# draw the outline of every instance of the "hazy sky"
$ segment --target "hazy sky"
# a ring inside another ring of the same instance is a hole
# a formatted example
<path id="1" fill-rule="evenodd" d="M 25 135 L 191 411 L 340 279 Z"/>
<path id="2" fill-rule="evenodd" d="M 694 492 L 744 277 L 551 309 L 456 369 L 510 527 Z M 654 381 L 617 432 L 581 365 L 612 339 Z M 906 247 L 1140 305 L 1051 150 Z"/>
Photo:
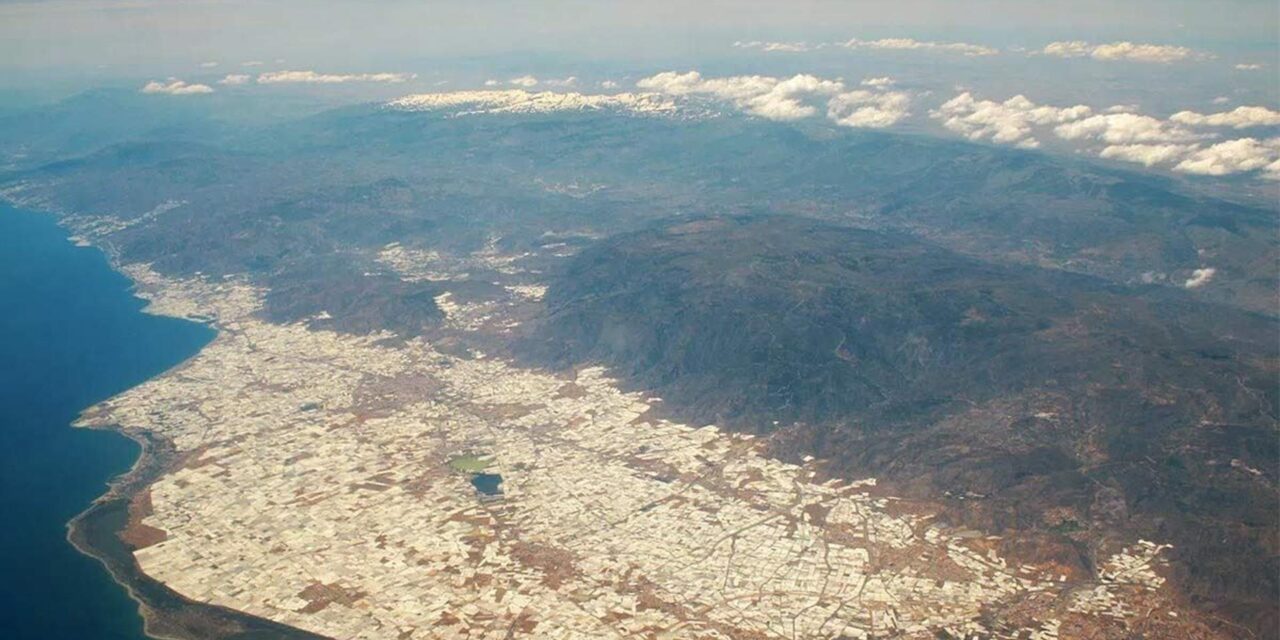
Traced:
<path id="1" fill-rule="evenodd" d="M 288 113 L 305 98 L 312 106 L 392 100 L 407 94 L 485 88 L 591 92 L 644 91 L 682 98 L 707 98 L 764 119 L 784 121 L 825 120 L 838 127 L 891 129 L 1089 156 L 1161 170 L 1205 176 L 1250 176 L 1280 185 L 1280 7 L 1278 0 L 974 0 L 833 1 L 609 0 L 446 0 L 441 2 L 301 0 L 0 0 L 0 109 L 40 105 L 98 86 L 177 108 L 202 107 L 232 117 L 252 101 Z"/>
<path id="2" fill-rule="evenodd" d="M 0 66 L 10 69 L 98 67 L 102 65 L 152 68 L 204 59 L 292 59 L 314 64 L 379 64 L 455 56 L 478 56 L 525 51 L 640 60 L 694 55 L 738 39 L 805 39 L 863 37 L 945 38 L 1035 45 L 1043 41 L 1070 39 L 1140 40 L 1192 46 L 1259 51 L 1274 57 L 1280 13 L 1276 0 L 1141 0 L 1137 1 L 935 0 L 850 1 L 806 0 L 728 2 L 721 0 L 650 0 L 627 2 L 596 0 L 547 0 L 520 2 L 507 0 L 338 2 L 331 0 L 67 0 L 23 1 L 0 0 Z"/>

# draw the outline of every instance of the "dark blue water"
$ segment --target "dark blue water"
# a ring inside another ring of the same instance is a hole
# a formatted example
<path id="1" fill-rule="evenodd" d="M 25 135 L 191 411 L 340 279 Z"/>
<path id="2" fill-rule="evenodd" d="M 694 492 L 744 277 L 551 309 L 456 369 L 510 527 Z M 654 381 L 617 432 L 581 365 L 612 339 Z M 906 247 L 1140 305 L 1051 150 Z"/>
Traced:
<path id="1" fill-rule="evenodd" d="M 500 488 L 503 479 L 500 474 L 486 473 L 474 473 L 470 481 L 474 488 L 478 490 L 481 494 L 488 496 L 494 496 L 503 494 Z"/>
<path id="2" fill-rule="evenodd" d="M 105 490 L 106 480 L 130 468 L 138 452 L 135 443 L 117 434 L 70 428 L 79 410 L 135 385 L 192 356 L 213 337 L 213 331 L 199 324 L 141 314 L 142 301 L 130 295 L 128 280 L 112 271 L 98 250 L 74 247 L 50 217 L 0 206 L 0 515 L 0 637 L 12 640 L 136 640 L 144 637 L 136 606 L 96 560 L 80 555 L 65 539 L 66 523 Z"/>

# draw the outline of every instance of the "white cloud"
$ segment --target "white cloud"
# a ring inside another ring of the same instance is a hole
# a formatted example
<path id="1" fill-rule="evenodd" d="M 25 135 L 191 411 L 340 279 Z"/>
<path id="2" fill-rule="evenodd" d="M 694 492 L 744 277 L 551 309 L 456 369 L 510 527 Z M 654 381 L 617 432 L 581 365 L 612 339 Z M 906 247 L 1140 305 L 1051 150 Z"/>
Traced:
<path id="1" fill-rule="evenodd" d="M 1104 113 L 1131 113 L 1139 111 L 1139 106 L 1135 104 L 1115 104 L 1103 110 Z"/>
<path id="2" fill-rule="evenodd" d="M 493 79 L 486 79 L 483 84 L 487 87 L 493 87 L 497 86 L 501 84 L 499 80 Z"/>
<path id="3" fill-rule="evenodd" d="M 1226 96 L 1218 96 L 1213 99 L 1212 103 L 1216 105 L 1221 105 L 1226 104 L 1230 102 L 1230 98 Z"/>
<path id="4" fill-rule="evenodd" d="M 887 87 L 896 84 L 896 80 L 891 77 L 885 76 L 880 77 L 873 77 L 862 80 L 860 84 L 864 86 L 875 87 Z"/>
<path id="5" fill-rule="evenodd" d="M 776 83 L 768 92 L 746 99 L 744 103 L 746 110 L 756 115 L 773 120 L 794 120 L 808 117 L 816 114 L 816 108 L 806 102 L 806 98 L 812 96 L 831 96 L 843 90 L 843 85 L 837 81 L 825 80 L 808 74 L 800 74 Z"/>
<path id="6" fill-rule="evenodd" d="M 1023 148 L 1037 148 L 1040 143 L 1032 134 L 1034 126 L 1044 126 L 1067 122 L 1090 116 L 1092 108 L 1083 105 L 1061 108 L 1036 104 L 1020 94 L 1002 102 L 987 100 L 977 100 L 968 92 L 963 92 L 929 113 L 932 118 L 942 121 L 944 127 L 974 141 L 988 139 L 996 143 L 1014 145 Z"/>
<path id="7" fill-rule="evenodd" d="M 1186 280 L 1184 284 L 1185 288 L 1197 288 L 1206 284 L 1212 280 L 1216 273 L 1216 269 L 1211 267 L 1201 268 L 1193 270 L 1192 277 Z"/>
<path id="8" fill-rule="evenodd" d="M 1141 164 L 1148 167 L 1165 166 L 1177 172 L 1217 176 L 1255 171 L 1263 178 L 1280 180 L 1280 138 L 1265 139 L 1245 138 L 1220 141 L 1220 134 L 1199 127 L 1221 127 L 1280 126 L 1280 113 L 1261 107 L 1241 107 L 1231 111 L 1206 115 L 1188 111 L 1178 112 L 1166 120 L 1135 112 L 1137 107 L 1117 106 L 1098 113 L 1088 106 L 1059 107 L 1037 104 L 1020 95 L 1003 102 L 977 99 L 966 90 L 929 113 L 946 128 L 973 140 L 985 140 L 1027 148 L 1039 147 L 1038 131 L 1049 129 L 1059 139 L 1075 143 L 1076 149 L 1108 159 Z"/>
<path id="9" fill-rule="evenodd" d="M 1061 138 L 1069 140 L 1097 140 L 1113 145 L 1147 144 L 1152 143 L 1163 144 L 1187 142 L 1204 139 L 1204 135 L 1196 133 L 1171 123 L 1149 116 L 1132 113 L 1111 113 L 1091 116 L 1063 123 L 1054 128 L 1054 133 Z"/>
<path id="10" fill-rule="evenodd" d="M 839 83 L 824 80 L 808 75 L 798 75 L 784 81 L 777 78 L 764 76 L 738 76 L 705 79 L 697 70 L 685 73 L 665 72 L 639 80 L 636 85 L 640 88 L 678 96 L 702 95 L 733 102 L 739 108 L 749 113 L 772 120 L 793 120 L 810 116 L 816 113 L 816 108 L 801 101 L 801 97 L 821 90 L 827 95 L 833 95 L 843 88 Z"/>
<path id="11" fill-rule="evenodd" d="M 734 48 L 755 49 L 766 52 L 775 52 L 798 53 L 810 51 L 816 48 L 820 48 L 826 45 L 821 45 L 811 46 L 804 42 L 773 42 L 751 41 L 748 42 L 738 41 L 733 43 Z"/>
<path id="12" fill-rule="evenodd" d="M 967 56 L 985 56 L 998 54 L 1000 50 L 986 46 L 961 42 L 943 42 L 921 41 L 910 38 L 890 38 L 875 40 L 861 40 L 853 38 L 837 45 L 849 49 L 909 50 L 935 51 L 957 53 Z"/>
<path id="13" fill-rule="evenodd" d="M 1213 57 L 1209 54 L 1195 51 L 1185 47 L 1170 45 L 1162 45 L 1124 41 L 1102 44 L 1096 44 L 1078 40 L 1053 42 L 1045 46 L 1039 53 L 1046 55 L 1068 58 L 1088 57 L 1098 60 L 1126 60 L 1157 63 L 1168 63 L 1190 59 L 1203 59 Z"/>
<path id="14" fill-rule="evenodd" d="M 1229 127 L 1237 129 L 1259 126 L 1280 126 L 1280 113 L 1261 106 L 1240 106 L 1234 110 L 1212 114 L 1203 114 L 1190 111 L 1182 111 L 1171 115 L 1170 120 L 1184 125 L 1197 126 Z"/>
<path id="15" fill-rule="evenodd" d="M 894 125 L 909 116 L 910 97 L 906 93 L 895 91 L 883 92 L 859 90 L 838 94 L 828 102 L 828 117 L 838 125 L 853 127 L 881 128 Z"/>
<path id="16" fill-rule="evenodd" d="M 1148 167 L 1163 164 L 1167 164 L 1181 159 L 1189 152 L 1196 148 L 1195 145 L 1175 144 L 1130 144 L 1128 145 L 1111 145 L 1104 148 L 1099 152 L 1099 156 L 1103 158 L 1143 164 Z"/>
<path id="17" fill-rule="evenodd" d="M 847 91 L 843 82 L 801 73 L 786 79 L 759 75 L 706 78 L 696 71 L 682 72 L 664 72 L 639 80 L 637 87 L 675 96 L 704 96 L 729 102 L 746 113 L 776 121 L 790 121 L 816 116 L 824 106 L 826 116 L 837 125 L 853 127 L 885 127 L 897 123 L 909 115 L 910 96 L 906 93 L 879 89 Z"/>
<path id="18" fill-rule="evenodd" d="M 141 92 L 149 94 L 185 95 L 208 94 L 214 91 L 210 86 L 202 84 L 190 84 L 175 78 L 169 78 L 167 82 L 151 81 L 147 83 L 142 87 Z"/>
<path id="19" fill-rule="evenodd" d="M 334 84 L 356 82 L 402 83 L 417 77 L 416 74 L 394 73 L 331 74 L 319 73 L 310 70 L 300 71 L 285 70 L 285 71 L 264 72 L 258 76 L 257 82 L 261 84 L 276 84 L 295 83 L 318 84 Z"/>
<path id="20" fill-rule="evenodd" d="M 247 61 L 241 63 L 241 67 L 254 67 L 261 66 L 265 63 L 257 60 Z"/>
<path id="21" fill-rule="evenodd" d="M 220 65 L 218 62 L 214 61 L 201 62 L 200 66 L 201 68 L 210 69 L 215 68 Z"/>
<path id="22" fill-rule="evenodd" d="M 815 51 L 831 47 L 850 49 L 898 50 L 916 50 L 957 53 L 967 56 L 985 56 L 998 54 L 999 50 L 988 46 L 959 42 L 944 42 L 922 41 L 911 38 L 888 38 L 873 40 L 864 40 L 854 38 L 841 42 L 811 44 L 807 42 L 753 41 L 737 41 L 732 44 L 736 48 L 758 50 L 764 52 L 799 53 Z"/>
<path id="23" fill-rule="evenodd" d="M 513 78 L 508 81 L 511 85 L 527 88 L 533 87 L 539 84 L 539 80 L 535 77 L 531 75 L 524 75 L 519 77 Z"/>
<path id="24" fill-rule="evenodd" d="M 471 115 L 491 113 L 542 113 L 572 111 L 600 111 L 605 110 L 647 116 L 668 116 L 677 112 L 677 106 L 670 97 L 651 93 L 585 94 L 574 92 L 531 92 L 521 89 L 462 91 L 410 95 L 387 103 L 389 108 L 407 111 L 447 111 L 457 115 Z"/>
<path id="25" fill-rule="evenodd" d="M 779 82 L 777 78 L 762 76 L 740 76 L 706 79 L 697 70 L 684 73 L 670 71 L 659 73 L 636 82 L 637 86 L 641 88 L 655 90 L 672 95 L 682 96 L 689 95 L 708 95 L 727 100 L 746 100 L 771 91 Z"/>
<path id="26" fill-rule="evenodd" d="M 1263 169 L 1263 177 L 1270 179 L 1280 179 L 1280 137 L 1262 141 L 1254 138 L 1241 138 L 1222 142 L 1192 152 L 1174 167 L 1174 171 L 1202 175 L 1218 176 Z"/>
<path id="27" fill-rule="evenodd" d="M 605 80 L 600 82 L 600 86 L 605 89 L 615 89 L 619 87 L 619 83 L 612 80 Z"/>
<path id="28" fill-rule="evenodd" d="M 240 85 L 245 84 L 250 81 L 250 76 L 246 74 L 228 74 L 218 81 L 219 84 L 226 85 Z"/>
<path id="29" fill-rule="evenodd" d="M 1258 63 L 1240 63 L 1233 66 L 1237 70 L 1242 70 L 1246 71 L 1255 70 L 1259 70 L 1265 67 L 1265 65 Z"/>
<path id="30" fill-rule="evenodd" d="M 575 86 L 578 82 L 578 78 L 575 76 L 569 76 L 562 79 L 554 79 L 546 80 L 545 82 L 548 86 L 557 87 L 570 87 Z"/>

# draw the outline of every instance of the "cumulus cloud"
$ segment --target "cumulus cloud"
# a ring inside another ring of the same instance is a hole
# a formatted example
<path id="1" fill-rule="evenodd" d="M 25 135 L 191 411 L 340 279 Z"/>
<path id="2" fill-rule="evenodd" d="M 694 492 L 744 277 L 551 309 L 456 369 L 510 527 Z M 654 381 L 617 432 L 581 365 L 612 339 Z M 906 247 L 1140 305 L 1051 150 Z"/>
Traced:
<path id="1" fill-rule="evenodd" d="M 256 59 L 251 61 L 246 61 L 241 63 L 241 67 L 254 67 L 261 66 L 265 63 Z"/>
<path id="2" fill-rule="evenodd" d="M 1264 177 L 1270 179 L 1280 179 L 1280 137 L 1262 141 L 1254 138 L 1241 138 L 1222 142 L 1191 152 L 1174 167 L 1174 171 L 1202 175 L 1219 176 L 1262 169 Z"/>
<path id="3" fill-rule="evenodd" d="M 712 95 L 719 98 L 737 100 L 759 95 L 769 91 L 779 82 L 777 78 L 761 76 L 736 76 L 714 79 L 704 78 L 697 70 L 683 73 L 670 71 L 656 74 L 640 80 L 636 83 L 638 87 L 678 96 L 701 94 Z"/>
<path id="4" fill-rule="evenodd" d="M 486 79 L 483 84 L 487 87 L 493 87 L 497 86 L 501 84 L 499 80 L 493 79 Z"/>
<path id="5" fill-rule="evenodd" d="M 988 140 L 1000 144 L 1008 144 L 1024 148 L 1037 148 L 1041 143 L 1032 135 L 1034 126 L 1046 126 L 1075 120 L 1089 116 L 1092 112 L 1091 108 L 1083 105 L 1061 108 L 1036 104 L 1021 94 L 1002 102 L 975 99 L 970 92 L 963 92 L 929 113 L 931 117 L 942 122 L 943 126 L 972 140 Z"/>
<path id="6" fill-rule="evenodd" d="M 706 78 L 696 71 L 682 72 L 663 72 L 638 81 L 637 86 L 644 89 L 677 96 L 699 95 L 730 102 L 743 111 L 769 120 L 788 121 L 815 116 L 824 105 L 827 117 L 838 124 L 853 127 L 882 127 L 891 125 L 907 117 L 910 98 L 907 93 L 875 90 L 847 91 L 843 82 L 801 73 L 786 79 L 759 75 Z"/>
<path id="7" fill-rule="evenodd" d="M 1189 142 L 1206 138 L 1205 136 L 1168 122 L 1150 116 L 1132 113 L 1109 113 L 1091 116 L 1066 122 L 1055 127 L 1054 132 L 1058 137 L 1068 140 L 1099 140 L 1110 145 L 1161 144 Z"/>
<path id="8" fill-rule="evenodd" d="M 1214 176 L 1257 171 L 1262 178 L 1280 180 L 1280 138 L 1260 139 L 1248 137 L 1222 141 L 1220 134 L 1206 128 L 1214 127 L 1239 129 L 1257 126 L 1280 126 L 1280 113 L 1261 107 L 1243 107 L 1211 115 L 1182 110 L 1165 120 L 1136 112 L 1136 107 L 1116 106 L 1097 113 L 1087 105 L 1064 107 L 1037 104 L 1020 95 L 1001 102 L 977 99 L 967 90 L 929 113 L 946 128 L 971 140 L 984 140 L 1034 149 L 1041 144 L 1037 134 L 1050 131 L 1057 139 L 1074 143 L 1077 149 L 1107 159 L 1140 164 L 1148 167 L 1164 166 L 1178 172 Z"/>
<path id="9" fill-rule="evenodd" d="M 748 113 L 773 120 L 794 120 L 814 115 L 818 109 L 803 100 L 815 93 L 830 96 L 840 92 L 844 88 L 840 83 L 821 79 L 814 76 L 801 74 L 786 80 L 764 76 L 736 76 L 721 78 L 704 78 L 697 70 L 684 73 L 664 72 L 639 80 L 636 85 L 641 88 L 676 96 L 703 95 L 731 102 Z"/>
<path id="10" fill-rule="evenodd" d="M 1190 59 L 1205 59 L 1213 56 L 1181 46 L 1140 43 L 1124 41 L 1102 44 L 1096 44 L 1078 40 L 1053 42 L 1045 46 L 1040 52 L 1045 55 L 1068 58 L 1087 57 L 1099 60 L 1126 60 L 1157 63 L 1168 63 Z"/>
<path id="11" fill-rule="evenodd" d="M 531 75 L 523 75 L 509 80 L 508 83 L 512 85 L 527 88 L 533 87 L 539 84 L 539 80 L 535 77 Z"/>
<path id="12" fill-rule="evenodd" d="M 873 87 L 887 87 L 896 84 L 896 80 L 891 77 L 885 76 L 880 77 L 873 77 L 862 80 L 860 84 L 864 86 Z"/>
<path id="13" fill-rule="evenodd" d="M 207 94 L 214 92 L 213 88 L 203 84 L 190 84 L 184 81 L 174 78 L 169 78 L 166 82 L 154 81 L 147 82 L 142 88 L 140 92 L 150 94 L 185 95 Z"/>
<path id="14" fill-rule="evenodd" d="M 1182 111 L 1171 115 L 1170 120 L 1184 125 L 1195 126 L 1229 127 L 1239 129 L 1260 126 L 1275 126 L 1280 125 L 1280 113 L 1262 106 L 1241 106 L 1233 110 L 1212 114 L 1203 114 L 1190 111 Z"/>
<path id="15" fill-rule="evenodd" d="M 849 49 L 909 50 L 918 50 L 957 53 L 967 56 L 986 56 L 999 54 L 999 50 L 988 46 L 959 42 L 943 42 L 921 41 L 910 38 L 890 38 L 874 40 L 862 40 L 853 38 L 837 45 Z"/>
<path id="16" fill-rule="evenodd" d="M 858 90 L 838 94 L 828 102 L 828 117 L 837 124 L 842 126 L 876 128 L 884 128 L 895 124 L 909 116 L 910 97 L 906 93 L 895 91 L 875 91 Z"/>
<path id="17" fill-rule="evenodd" d="M 1249 71 L 1254 70 L 1259 70 L 1265 67 L 1265 65 L 1258 63 L 1240 63 L 1233 66 L 1237 70 Z"/>
<path id="18" fill-rule="evenodd" d="M 545 82 L 548 86 L 557 87 L 570 87 L 575 86 L 578 82 L 577 76 L 569 76 L 562 79 L 554 79 L 546 80 Z"/>
<path id="19" fill-rule="evenodd" d="M 228 74 L 217 82 L 223 85 L 240 85 L 248 83 L 250 79 L 250 76 L 246 74 Z"/>
<path id="20" fill-rule="evenodd" d="M 1108 145 L 1098 153 L 1102 158 L 1142 164 L 1148 167 L 1170 163 L 1178 160 L 1194 149 L 1195 145 L 1175 144 L 1130 144 L 1126 145 Z"/>
<path id="21" fill-rule="evenodd" d="M 280 84 L 293 83 L 316 84 L 335 84 L 357 82 L 395 83 L 402 83 L 415 78 L 417 74 L 393 73 L 332 74 L 320 73 L 311 70 L 299 71 L 286 70 L 284 71 L 266 72 L 259 75 L 256 81 L 261 84 Z"/>
<path id="22" fill-rule="evenodd" d="M 1183 285 L 1187 288 L 1197 288 L 1206 284 L 1212 280 L 1216 273 L 1216 269 L 1211 267 L 1201 268 L 1193 270 L 1191 278 L 1187 279 Z"/>
<path id="23" fill-rule="evenodd" d="M 843 90 L 843 85 L 837 81 L 825 80 L 811 75 L 801 74 L 776 83 L 769 91 L 745 100 L 746 109 L 750 112 L 765 118 L 776 120 L 793 120 L 813 116 L 817 110 L 804 100 L 810 96 L 831 96 Z"/>
<path id="24" fill-rule="evenodd" d="M 220 65 L 218 62 L 214 61 L 201 62 L 200 66 L 201 68 L 210 69 L 215 68 Z"/>
<path id="25" fill-rule="evenodd" d="M 1103 110 L 1104 113 L 1131 113 L 1139 111 L 1139 106 L 1134 104 L 1115 104 Z"/>
<path id="26" fill-rule="evenodd" d="M 617 89 L 620 85 L 616 82 L 612 80 L 604 80 L 599 83 L 602 88 L 607 89 Z"/>
<path id="27" fill-rule="evenodd" d="M 1226 96 L 1217 96 L 1212 101 L 1213 104 L 1218 105 L 1226 104 L 1230 102 L 1230 98 Z"/>

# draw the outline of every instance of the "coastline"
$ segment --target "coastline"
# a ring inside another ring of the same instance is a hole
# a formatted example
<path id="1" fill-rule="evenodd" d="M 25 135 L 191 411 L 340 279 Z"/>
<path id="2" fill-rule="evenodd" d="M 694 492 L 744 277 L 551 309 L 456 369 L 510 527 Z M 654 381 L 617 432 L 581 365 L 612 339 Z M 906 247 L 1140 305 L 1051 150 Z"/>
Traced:
<path id="1" fill-rule="evenodd" d="M 130 470 L 110 481 L 108 490 L 67 524 L 67 540 L 79 552 L 99 561 L 112 577 L 138 606 L 146 635 L 157 640 L 204 640 L 210 638 L 233 640 L 326 640 L 324 637 L 234 610 L 192 601 L 143 573 L 133 556 L 133 548 L 121 538 L 130 525 L 130 505 L 145 492 L 153 481 L 171 469 L 180 459 L 169 442 L 150 433 L 117 428 L 108 429 L 132 440 L 141 447 L 138 459 Z"/>
<path id="2" fill-rule="evenodd" d="M 128 470 L 106 480 L 107 490 L 65 524 L 65 540 L 80 554 L 98 561 L 116 584 L 137 606 L 145 636 L 159 640 L 203 640 L 211 638 L 234 640 L 329 640 L 324 637 L 238 611 L 191 600 L 144 574 L 133 556 L 134 547 L 124 539 L 131 522 L 131 506 L 138 497 L 146 493 L 153 482 L 182 462 L 168 441 L 155 434 L 118 425 L 98 426 L 84 425 L 81 420 L 96 404 L 80 410 L 78 418 L 62 428 L 85 428 L 113 433 L 132 440 L 139 446 L 138 455 Z M 117 251 L 110 244 L 90 242 L 68 226 L 67 219 L 71 214 L 20 201 L 5 194 L 0 203 L 12 209 L 49 217 L 62 230 L 65 241 L 80 247 L 92 248 L 102 256 L 110 270 L 123 277 L 130 283 L 129 295 L 146 303 L 137 313 L 181 320 L 203 325 L 217 334 L 218 328 L 206 321 L 154 312 L 144 289 L 124 270 Z M 156 376 L 184 366 L 200 354 L 198 350 Z"/>

